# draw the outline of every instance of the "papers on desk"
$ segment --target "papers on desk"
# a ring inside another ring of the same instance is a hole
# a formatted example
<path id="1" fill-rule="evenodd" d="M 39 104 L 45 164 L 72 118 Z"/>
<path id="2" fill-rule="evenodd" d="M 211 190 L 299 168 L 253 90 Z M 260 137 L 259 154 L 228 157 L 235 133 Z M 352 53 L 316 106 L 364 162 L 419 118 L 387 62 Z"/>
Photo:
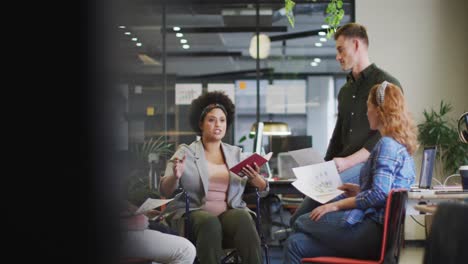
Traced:
<path id="1" fill-rule="evenodd" d="M 325 162 L 294 168 L 292 169 L 297 179 L 297 180 L 291 184 L 302 193 L 321 203 L 325 203 L 329 201 L 344 192 L 336 188 L 341 186 L 342 182 L 335 165 L 334 160 Z"/>
<path id="2" fill-rule="evenodd" d="M 137 210 L 135 213 L 136 214 L 142 214 L 159 207 L 172 201 L 174 199 L 156 199 L 148 198 Z"/>

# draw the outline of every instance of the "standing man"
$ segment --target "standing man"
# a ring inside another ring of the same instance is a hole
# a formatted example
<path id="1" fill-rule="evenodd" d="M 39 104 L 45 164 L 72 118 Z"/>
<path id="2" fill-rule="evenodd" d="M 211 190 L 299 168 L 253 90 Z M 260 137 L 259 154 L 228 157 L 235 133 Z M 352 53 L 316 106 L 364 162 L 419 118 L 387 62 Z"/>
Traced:
<path id="1" fill-rule="evenodd" d="M 369 124 L 367 117 L 367 100 L 369 92 L 373 85 L 387 81 L 395 84 L 401 87 L 398 80 L 369 61 L 368 48 L 369 42 L 365 26 L 355 23 L 349 23 L 339 28 L 334 36 L 336 43 L 337 54 L 336 58 L 344 71 L 351 70 L 347 77 L 347 81 L 338 94 L 338 115 L 333 134 L 330 140 L 327 152 L 325 156 L 325 161 L 334 160 L 343 182 L 359 184 L 359 179 L 360 169 L 368 158 L 371 151 L 380 138 L 380 133 L 376 130 L 371 130 Z M 291 226 L 300 215 L 310 212 L 311 199 L 306 197 L 291 219 Z"/>

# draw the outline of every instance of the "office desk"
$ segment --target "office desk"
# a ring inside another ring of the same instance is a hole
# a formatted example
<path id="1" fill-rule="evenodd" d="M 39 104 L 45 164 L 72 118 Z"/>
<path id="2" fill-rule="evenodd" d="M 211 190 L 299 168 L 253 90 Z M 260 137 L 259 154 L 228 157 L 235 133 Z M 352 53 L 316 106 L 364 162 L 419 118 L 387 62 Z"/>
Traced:
<path id="1" fill-rule="evenodd" d="M 418 191 L 408 191 L 408 199 L 407 214 L 419 214 L 423 212 L 414 207 L 417 205 L 433 205 L 437 204 L 441 202 L 454 201 L 458 201 L 468 199 L 468 192 L 452 193 L 436 193 L 440 190 L 422 190 Z"/>
<path id="2" fill-rule="evenodd" d="M 408 192 L 408 199 L 407 214 L 425 214 L 424 220 L 425 222 L 425 230 L 426 238 L 429 234 L 431 229 L 432 223 L 432 215 L 436 212 L 438 203 L 451 201 L 452 202 L 459 202 L 468 199 L 468 192 L 462 193 L 437 193 L 438 190 L 422 190 L 420 191 L 412 191 Z"/>
<path id="3" fill-rule="evenodd" d="M 437 206 L 435 205 L 430 205 L 420 204 L 416 204 L 418 205 L 414 205 L 414 208 L 422 213 L 426 213 L 433 214 L 436 212 Z"/>

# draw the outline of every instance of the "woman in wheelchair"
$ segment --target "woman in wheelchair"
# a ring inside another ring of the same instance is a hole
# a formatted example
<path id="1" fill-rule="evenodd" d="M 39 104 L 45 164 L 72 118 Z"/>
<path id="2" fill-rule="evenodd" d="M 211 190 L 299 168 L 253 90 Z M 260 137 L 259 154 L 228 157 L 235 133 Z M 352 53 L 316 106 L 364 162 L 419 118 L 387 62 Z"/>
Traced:
<path id="1" fill-rule="evenodd" d="M 344 193 L 323 205 L 315 201 L 308 212 L 303 212 L 292 225 L 295 233 L 288 238 L 284 251 L 284 263 L 292 264 L 301 262 L 301 258 L 309 258 L 323 256 L 328 256 L 367 259 L 378 259 L 380 255 L 386 199 L 390 191 L 397 188 L 409 189 L 415 178 L 414 162 L 411 156 L 417 149 L 416 128 L 406 109 L 405 100 L 399 87 L 386 81 L 379 85 L 375 85 L 371 90 L 367 102 L 367 116 L 371 129 L 379 131 L 382 137 L 372 150 L 368 159 L 360 173 L 360 185 L 347 183 L 339 187 Z"/>
<path id="2" fill-rule="evenodd" d="M 161 179 L 159 187 L 161 193 L 167 197 L 171 197 L 175 190 L 182 187 L 189 197 L 190 223 L 190 234 L 186 234 L 195 244 L 199 261 L 204 264 L 219 264 L 224 255 L 223 248 L 236 248 L 243 262 L 255 264 L 262 263 L 262 259 L 260 239 L 250 212 L 242 198 L 246 184 L 254 186 L 260 191 L 261 196 L 267 196 L 268 183 L 259 173 L 260 169 L 255 163 L 255 167 L 247 166 L 242 170 L 248 177 L 239 177 L 228 169 L 242 160 L 244 156 L 240 148 L 222 142 L 228 127 L 233 122 L 234 114 L 234 105 L 226 94 L 219 92 L 211 92 L 202 95 L 192 102 L 189 115 L 191 127 L 201 136 L 201 140 L 195 141 L 189 145 L 182 144 L 167 164 L 165 175 Z M 170 226 L 178 230 L 183 235 L 186 203 L 184 195 L 178 194 L 165 210 L 166 220 Z"/>

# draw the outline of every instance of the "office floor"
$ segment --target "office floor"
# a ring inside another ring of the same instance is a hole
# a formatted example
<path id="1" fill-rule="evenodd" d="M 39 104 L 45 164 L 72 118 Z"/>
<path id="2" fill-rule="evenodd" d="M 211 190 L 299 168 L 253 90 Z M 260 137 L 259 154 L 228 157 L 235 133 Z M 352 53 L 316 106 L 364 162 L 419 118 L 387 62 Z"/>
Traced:
<path id="1" fill-rule="evenodd" d="M 416 246 L 408 246 L 404 248 L 403 248 L 401 253 L 400 258 L 399 264 L 421 264 L 423 260 L 424 248 Z M 271 264 L 283 264 L 283 255 L 282 248 L 280 247 L 271 247 L 270 250 L 270 256 Z"/>

